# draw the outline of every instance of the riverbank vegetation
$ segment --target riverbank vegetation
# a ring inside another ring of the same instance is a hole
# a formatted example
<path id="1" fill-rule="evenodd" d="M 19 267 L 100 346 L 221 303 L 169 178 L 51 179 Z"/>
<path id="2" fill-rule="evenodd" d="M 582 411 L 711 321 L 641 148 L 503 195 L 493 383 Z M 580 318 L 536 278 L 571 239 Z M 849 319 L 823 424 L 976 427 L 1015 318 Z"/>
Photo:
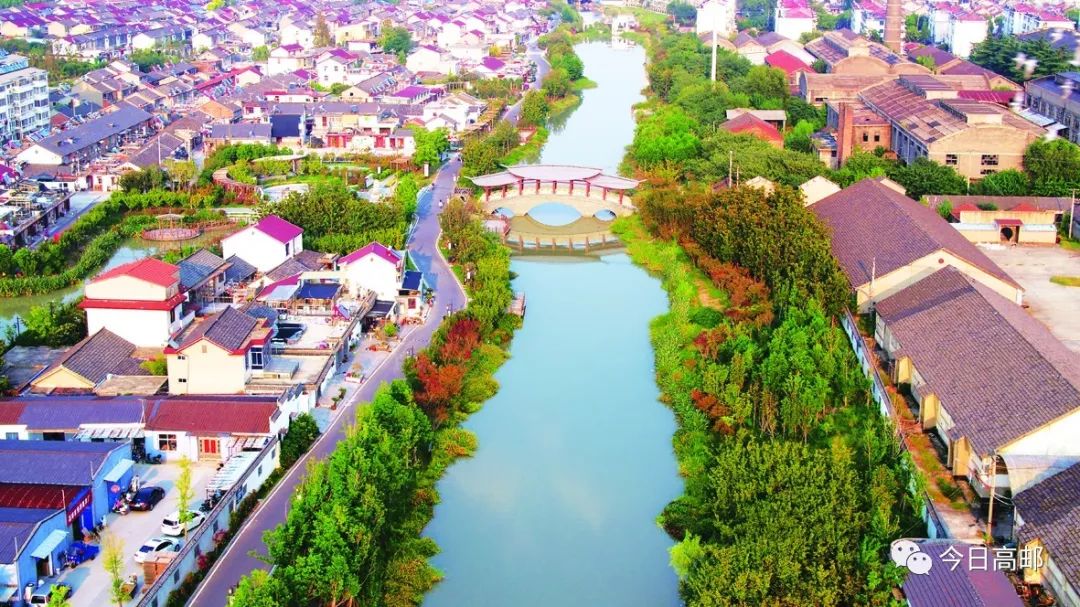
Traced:
<path id="1" fill-rule="evenodd" d="M 453 200 L 442 214 L 444 240 L 452 253 L 450 261 L 467 269 L 469 305 L 443 323 L 428 346 L 406 365 L 406 378 L 381 387 L 369 406 L 360 409 L 356 424 L 328 458 L 311 465 L 283 524 L 267 534 L 268 561 L 275 566 L 272 578 L 259 571 L 242 580 L 234 595 L 233 607 L 355 604 L 401 606 L 417 605 L 441 576 L 427 561 L 438 551 L 433 541 L 421 536 L 438 500 L 435 484 L 453 460 L 473 453 L 477 439 L 459 424 L 498 389 L 492 375 L 506 357 L 505 350 L 519 319 L 506 313 L 511 299 L 508 251 L 482 227 L 463 201 Z"/>
<path id="2" fill-rule="evenodd" d="M 887 605 L 903 573 L 886 559 L 889 541 L 919 528 L 916 497 L 919 485 L 888 421 L 879 413 L 838 319 L 850 305 L 849 286 L 830 250 L 828 235 L 793 187 L 817 175 L 835 176 L 815 158 L 796 149 L 778 149 L 752 137 L 734 135 L 717 128 L 732 106 L 787 110 L 791 121 L 820 125 L 819 111 L 787 95 L 786 82 L 766 68 L 752 67 L 735 55 L 722 54 L 717 85 L 707 81 L 708 55 L 696 37 L 659 32 L 650 42 L 649 94 L 623 168 L 645 181 L 634 198 L 640 215 L 615 224 L 633 259 L 661 277 L 670 299 L 670 310 L 651 326 L 658 385 L 680 423 L 674 442 L 686 492 L 663 511 L 658 522 L 678 543 L 670 554 L 687 606 L 783 604 Z M 734 183 L 740 174 L 744 180 L 759 174 L 780 184 L 771 194 Z M 875 164 L 864 170 L 890 170 Z"/>

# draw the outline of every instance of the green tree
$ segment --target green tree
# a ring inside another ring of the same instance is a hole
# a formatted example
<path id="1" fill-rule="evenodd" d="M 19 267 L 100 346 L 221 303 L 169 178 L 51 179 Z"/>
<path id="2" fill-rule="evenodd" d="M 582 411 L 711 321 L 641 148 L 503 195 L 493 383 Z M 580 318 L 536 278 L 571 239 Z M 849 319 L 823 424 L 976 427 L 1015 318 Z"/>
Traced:
<path id="1" fill-rule="evenodd" d="M 125 582 L 124 577 L 125 564 L 122 541 L 112 533 L 108 533 L 102 538 L 101 545 L 102 565 L 109 577 L 110 583 L 110 601 L 118 607 L 122 607 L 130 600 L 130 596 L 125 591 L 123 587 Z"/>
<path id="2" fill-rule="evenodd" d="M 191 507 L 191 503 L 194 498 L 194 492 L 192 484 L 192 461 L 185 455 L 179 459 L 178 463 L 180 471 L 175 484 L 177 495 L 179 513 L 178 518 L 181 528 L 181 535 L 186 538 L 187 532 L 187 527 L 192 518 Z"/>
<path id="3" fill-rule="evenodd" d="M 896 164 L 887 172 L 890 178 L 906 188 L 908 196 L 917 200 L 928 194 L 944 195 L 951 194 L 961 194 L 967 192 L 967 180 L 952 167 L 941 164 L 924 157 L 920 157 L 909 164 Z"/>
<path id="4" fill-rule="evenodd" d="M 916 58 L 916 63 L 925 67 L 932 72 L 936 72 L 936 62 L 932 56 L 925 55 L 927 56 L 920 56 Z"/>
<path id="5" fill-rule="evenodd" d="M 395 187 L 394 198 L 396 203 L 401 207 L 406 218 L 410 220 L 415 214 L 418 202 L 417 197 L 419 192 L 419 188 L 415 178 L 412 173 L 405 173 L 399 177 L 398 181 Z"/>
<path id="6" fill-rule="evenodd" d="M 76 344 L 86 333 L 85 312 L 72 302 L 62 303 L 51 301 L 47 303 L 30 308 L 23 318 L 24 332 L 19 338 L 19 343 L 23 345 L 44 345 L 52 347 L 58 347 Z"/>
<path id="7" fill-rule="evenodd" d="M 165 163 L 165 168 L 169 181 L 182 186 L 186 190 L 190 191 L 191 185 L 197 174 L 198 170 L 194 162 L 190 160 L 185 161 L 175 160 L 167 160 Z"/>
<path id="8" fill-rule="evenodd" d="M 442 159 L 442 155 L 450 149 L 448 131 L 443 128 L 429 130 L 413 125 L 410 129 L 412 131 L 415 142 L 414 162 L 420 166 L 428 165 L 432 167 L 439 165 Z"/>
<path id="9" fill-rule="evenodd" d="M 745 77 L 735 83 L 732 88 L 734 92 L 742 92 L 749 95 L 755 106 L 759 106 L 769 100 L 785 101 L 789 95 L 789 86 L 787 76 L 783 70 L 766 66 L 752 66 Z"/>
<path id="10" fill-rule="evenodd" d="M 520 115 L 520 121 L 522 125 L 529 126 L 542 126 L 547 122 L 549 111 L 549 105 L 544 94 L 537 90 L 531 90 L 523 97 Z"/>
<path id="11" fill-rule="evenodd" d="M 383 29 L 380 39 L 380 45 L 385 52 L 396 54 L 400 57 L 404 57 L 413 48 L 413 43 L 410 32 L 405 27 L 391 27 Z"/>
<path id="12" fill-rule="evenodd" d="M 928 19 L 923 18 L 915 14 L 908 14 L 905 19 L 905 38 L 907 42 L 924 43 L 929 43 L 931 39 Z"/>
<path id="13" fill-rule="evenodd" d="M 339 96 L 345 91 L 352 87 L 345 83 L 334 83 L 329 89 L 329 93 L 332 95 Z"/>
<path id="14" fill-rule="evenodd" d="M 129 171 L 121 175 L 118 184 L 125 193 L 144 193 L 154 190 L 164 189 L 168 182 L 168 176 L 159 166 L 153 165 L 140 170 Z"/>
<path id="15" fill-rule="evenodd" d="M 810 153 L 812 149 L 811 135 L 816 131 L 815 125 L 811 122 L 804 120 L 798 122 L 790 132 L 785 135 L 784 140 L 784 144 L 786 148 L 797 151 L 806 153 Z"/>
<path id="16" fill-rule="evenodd" d="M 667 13 L 672 16 L 676 23 L 683 25 L 691 25 L 695 22 L 697 15 L 697 10 L 693 5 L 681 0 L 676 0 L 667 4 Z"/>
<path id="17" fill-rule="evenodd" d="M 281 468 L 288 468 L 298 461 L 320 435 L 320 431 L 314 417 L 307 413 L 302 413 L 290 422 L 288 431 L 282 440 L 280 462 Z"/>
<path id="18" fill-rule="evenodd" d="M 268 61 L 270 54 L 270 50 L 268 46 L 264 45 L 260 45 L 252 49 L 252 60 L 256 62 L 264 62 Z"/>
<path id="19" fill-rule="evenodd" d="M 48 597 L 47 607 L 72 607 L 71 601 L 67 597 L 70 589 L 66 586 L 56 584 L 51 587 Z"/>
<path id="20" fill-rule="evenodd" d="M 584 64 L 577 54 L 572 51 L 556 57 L 551 63 L 553 69 L 559 69 L 564 70 L 571 81 L 576 81 L 583 77 L 584 73 Z"/>
<path id="21" fill-rule="evenodd" d="M 322 12 L 318 12 L 316 18 L 313 34 L 313 39 L 312 44 L 317 48 L 332 46 L 333 42 L 332 36 L 327 22 Z"/>
<path id="22" fill-rule="evenodd" d="M 1071 190 L 1080 186 L 1080 148 L 1065 139 L 1058 138 L 1053 140 L 1037 140 L 1029 145 L 1024 155 L 1024 167 L 1031 179 L 1033 193 L 1044 196 L 1065 196 L 1070 194 Z"/>
<path id="23" fill-rule="evenodd" d="M 640 122 L 637 128 L 631 150 L 632 157 L 641 167 L 650 168 L 666 163 L 680 164 L 697 155 L 702 143 L 694 133 L 694 123 L 680 108 L 671 106 L 663 108 Z"/>
<path id="24" fill-rule="evenodd" d="M 549 99 L 561 99 L 569 95 L 572 90 L 572 83 L 568 73 L 565 69 L 557 68 L 553 68 L 545 77 L 542 84 L 542 89 Z"/>
<path id="25" fill-rule="evenodd" d="M 1031 186 L 1028 177 L 1021 170 L 1009 169 L 985 176 L 977 184 L 975 189 L 981 194 L 996 196 L 1022 196 L 1028 194 Z"/>
<path id="26" fill-rule="evenodd" d="M 17 265 L 14 259 L 14 255 L 11 249 L 6 245 L 0 244 L 0 276 L 9 276 L 14 274 L 17 270 Z"/>

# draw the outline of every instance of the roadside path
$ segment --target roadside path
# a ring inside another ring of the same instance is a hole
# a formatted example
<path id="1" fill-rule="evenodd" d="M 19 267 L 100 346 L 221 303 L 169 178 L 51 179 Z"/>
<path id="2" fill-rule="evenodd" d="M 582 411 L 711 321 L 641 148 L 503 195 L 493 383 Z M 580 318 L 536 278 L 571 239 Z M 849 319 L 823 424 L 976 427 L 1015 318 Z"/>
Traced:
<path id="1" fill-rule="evenodd" d="M 264 555 L 263 534 L 284 521 L 293 493 L 303 477 L 309 459 L 327 457 L 344 437 L 344 428 L 355 419 L 355 408 L 357 403 L 370 401 L 381 384 L 402 377 L 402 364 L 409 352 L 424 349 L 441 322 L 448 306 L 459 311 L 466 303 L 466 296 L 452 270 L 438 251 L 437 243 L 440 232 L 438 200 L 449 199 L 461 168 L 460 157 L 453 157 L 438 173 L 432 187 L 420 195 L 418 213 L 419 219 L 409 245 L 410 256 L 424 275 L 429 286 L 436 291 L 433 307 L 426 322 L 405 335 L 395 351 L 374 370 L 366 381 L 347 401 L 316 443 L 289 471 L 249 517 L 222 556 L 218 559 L 189 602 L 193 607 L 226 607 L 228 590 L 254 569 L 268 569 L 268 564 L 250 555 L 253 551 Z"/>

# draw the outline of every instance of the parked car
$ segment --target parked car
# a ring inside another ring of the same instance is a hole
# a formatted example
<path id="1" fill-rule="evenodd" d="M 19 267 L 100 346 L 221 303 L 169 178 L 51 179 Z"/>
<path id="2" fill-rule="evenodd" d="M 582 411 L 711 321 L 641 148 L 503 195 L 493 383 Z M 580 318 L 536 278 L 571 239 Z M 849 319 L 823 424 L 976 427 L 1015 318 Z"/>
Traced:
<path id="1" fill-rule="evenodd" d="M 61 587 L 66 588 L 67 592 L 65 596 L 70 597 L 71 595 L 71 586 L 60 583 L 58 584 L 52 584 L 48 587 L 42 585 L 38 587 L 30 597 L 29 605 L 48 605 L 50 593 L 55 589 Z"/>
<path id="2" fill-rule="evenodd" d="M 185 530 L 180 521 L 180 511 L 175 511 L 166 517 L 163 521 L 161 527 L 162 533 L 169 536 L 182 536 Z M 190 531 L 195 529 L 201 525 L 205 519 L 205 514 L 199 511 L 189 510 L 190 517 L 186 525 L 186 531 Z"/>
<path id="3" fill-rule="evenodd" d="M 165 496 L 165 490 L 157 486 L 147 486 L 138 490 L 130 501 L 129 506 L 131 510 L 148 511 L 153 509 Z"/>
<path id="4" fill-rule="evenodd" d="M 177 538 L 159 536 L 147 540 L 134 554 L 134 560 L 139 563 L 144 563 L 148 556 L 155 552 L 178 552 L 180 548 L 180 542 Z"/>

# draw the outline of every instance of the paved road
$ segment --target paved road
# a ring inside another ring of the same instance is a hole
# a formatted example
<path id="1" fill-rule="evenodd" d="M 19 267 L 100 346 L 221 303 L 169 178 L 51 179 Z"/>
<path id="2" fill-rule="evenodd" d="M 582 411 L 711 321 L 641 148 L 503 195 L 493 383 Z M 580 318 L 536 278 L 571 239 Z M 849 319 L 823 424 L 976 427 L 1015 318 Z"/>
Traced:
<path id="1" fill-rule="evenodd" d="M 526 56 L 532 60 L 537 64 L 537 69 L 535 81 L 529 84 L 532 89 L 540 86 L 544 78 L 550 70 L 550 65 L 544 56 L 544 52 L 537 47 L 534 43 L 530 43 L 527 49 Z M 511 124 L 516 124 L 520 115 L 522 101 L 520 100 L 505 110 L 504 119 L 508 120 Z"/>
<path id="2" fill-rule="evenodd" d="M 283 522 L 294 491 L 300 481 L 309 458 L 325 458 L 343 437 L 345 424 L 354 419 L 356 403 L 369 401 L 380 384 L 402 377 L 402 363 L 410 349 L 419 350 L 425 346 L 438 326 L 448 305 L 457 310 L 465 305 L 466 299 L 450 268 L 437 252 L 439 200 L 445 200 L 452 193 L 456 177 L 460 170 L 460 158 L 454 158 L 438 173 L 433 188 L 421 196 L 418 212 L 420 217 L 410 245 L 410 255 L 425 275 L 425 279 L 436 292 L 433 311 L 426 323 L 408 334 L 401 345 L 371 376 L 365 384 L 346 405 L 317 443 L 288 473 L 249 518 L 223 555 L 214 565 L 189 604 L 198 607 L 225 607 L 228 589 L 237 584 L 244 575 L 257 568 L 267 569 L 267 564 L 249 555 L 252 551 L 266 553 L 262 539 L 264 532 Z"/>

